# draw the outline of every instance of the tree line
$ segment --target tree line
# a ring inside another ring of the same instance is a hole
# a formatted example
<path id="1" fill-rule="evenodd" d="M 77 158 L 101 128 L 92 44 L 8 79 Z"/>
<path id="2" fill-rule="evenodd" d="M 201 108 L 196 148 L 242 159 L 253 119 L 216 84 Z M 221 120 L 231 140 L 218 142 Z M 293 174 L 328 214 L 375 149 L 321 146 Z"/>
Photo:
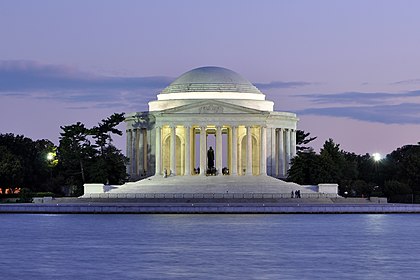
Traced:
<path id="1" fill-rule="evenodd" d="M 51 141 L 44 139 L 35 141 L 22 135 L 15 135 L 10 133 L 0 134 L 0 188 L 2 194 L 13 192 L 15 188 L 25 189 L 31 192 L 49 192 L 59 195 L 69 192 L 73 195 L 83 195 L 83 183 L 90 182 L 117 184 L 122 184 L 127 180 L 126 167 L 128 160 L 112 143 L 112 136 L 117 135 L 122 135 L 122 131 L 116 128 L 124 119 L 124 113 L 115 113 L 89 129 L 81 122 L 66 126 L 62 126 L 58 146 L 54 145 Z"/>
<path id="2" fill-rule="evenodd" d="M 297 136 L 297 155 L 292 160 L 287 179 L 296 183 L 306 185 L 315 185 L 321 183 L 339 183 L 339 194 L 345 196 L 385 196 L 389 198 L 398 200 L 398 197 L 410 197 L 413 199 L 420 194 L 420 143 L 413 145 L 406 145 L 395 150 L 382 159 L 376 160 L 370 154 L 359 155 L 342 150 L 332 139 L 326 140 L 319 153 L 315 153 L 312 147 L 305 146 L 310 142 L 317 138 L 303 131 L 298 131 Z"/>
<path id="3" fill-rule="evenodd" d="M 83 183 L 90 182 L 116 184 L 122 184 L 129 179 L 126 173 L 126 166 L 128 159 L 113 145 L 112 136 L 123 134 L 117 127 L 124 119 L 124 113 L 115 113 L 89 129 L 81 122 L 66 126 L 62 126 L 58 146 L 46 139 L 35 141 L 22 135 L 15 135 L 10 133 L 0 134 L 0 189 L 3 194 L 9 189 L 18 187 L 33 192 L 51 192 L 58 195 L 63 195 L 68 189 L 72 190 L 72 195 L 81 195 L 83 191 Z M 287 179 L 302 185 L 316 185 L 320 183 L 339 183 L 339 195 L 358 196 L 384 196 L 391 197 L 401 195 L 410 195 L 414 198 L 420 191 L 420 143 L 416 145 L 407 145 L 397 149 L 378 162 L 369 154 L 359 155 L 341 150 L 340 145 L 330 139 L 325 142 L 319 153 L 316 153 L 312 147 L 308 146 L 317 137 L 311 137 L 309 133 L 299 130 L 297 134 L 297 155 L 292 160 Z"/>

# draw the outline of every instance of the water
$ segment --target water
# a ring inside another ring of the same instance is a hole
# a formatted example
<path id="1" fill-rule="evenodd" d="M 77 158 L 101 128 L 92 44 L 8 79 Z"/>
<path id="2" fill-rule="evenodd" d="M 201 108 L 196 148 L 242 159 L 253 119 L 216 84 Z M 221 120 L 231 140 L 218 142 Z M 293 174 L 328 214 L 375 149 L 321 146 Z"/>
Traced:
<path id="1" fill-rule="evenodd" d="M 198 279 L 401 279 L 418 279 L 420 271 L 420 215 L 25 215 L 0 215 L 0 279 Z"/>

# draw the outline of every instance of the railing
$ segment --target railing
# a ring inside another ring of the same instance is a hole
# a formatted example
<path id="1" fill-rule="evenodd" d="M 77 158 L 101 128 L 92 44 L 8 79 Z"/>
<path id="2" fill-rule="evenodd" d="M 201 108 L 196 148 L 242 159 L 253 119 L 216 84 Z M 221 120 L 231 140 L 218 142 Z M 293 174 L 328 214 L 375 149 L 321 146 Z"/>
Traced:
<path id="1" fill-rule="evenodd" d="M 95 193 L 85 194 L 82 198 L 114 198 L 137 199 L 287 199 L 300 199 L 298 198 L 292 198 L 290 193 Z M 306 199 L 335 198 L 340 197 L 336 194 L 316 193 L 301 193 L 301 199 Z"/>

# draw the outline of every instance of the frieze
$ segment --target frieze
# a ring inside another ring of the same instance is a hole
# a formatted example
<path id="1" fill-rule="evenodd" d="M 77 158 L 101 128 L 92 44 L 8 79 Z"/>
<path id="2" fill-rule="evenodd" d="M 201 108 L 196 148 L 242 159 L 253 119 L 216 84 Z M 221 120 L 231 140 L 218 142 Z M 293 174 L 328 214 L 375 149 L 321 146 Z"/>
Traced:
<path id="1" fill-rule="evenodd" d="M 199 108 L 199 113 L 223 113 L 223 107 L 218 105 L 210 104 L 211 105 L 206 105 Z"/>

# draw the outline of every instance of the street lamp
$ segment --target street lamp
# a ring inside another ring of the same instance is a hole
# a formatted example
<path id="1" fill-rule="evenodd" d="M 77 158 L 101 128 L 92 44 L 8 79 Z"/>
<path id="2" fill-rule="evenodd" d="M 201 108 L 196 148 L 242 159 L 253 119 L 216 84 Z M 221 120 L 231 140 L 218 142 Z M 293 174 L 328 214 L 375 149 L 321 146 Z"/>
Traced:
<path id="1" fill-rule="evenodd" d="M 54 153 L 50 152 L 47 154 L 47 160 L 51 162 L 54 158 L 55 157 Z"/>
<path id="2" fill-rule="evenodd" d="M 56 158 L 56 152 L 48 152 L 46 158 L 48 162 L 48 166 L 50 169 L 50 180 L 52 181 L 53 170 L 54 166 L 56 166 L 58 162 L 58 160 Z"/>
<path id="3" fill-rule="evenodd" d="M 372 156 L 374 161 L 378 162 L 379 161 L 383 158 L 382 157 L 380 153 L 373 153 Z"/>

